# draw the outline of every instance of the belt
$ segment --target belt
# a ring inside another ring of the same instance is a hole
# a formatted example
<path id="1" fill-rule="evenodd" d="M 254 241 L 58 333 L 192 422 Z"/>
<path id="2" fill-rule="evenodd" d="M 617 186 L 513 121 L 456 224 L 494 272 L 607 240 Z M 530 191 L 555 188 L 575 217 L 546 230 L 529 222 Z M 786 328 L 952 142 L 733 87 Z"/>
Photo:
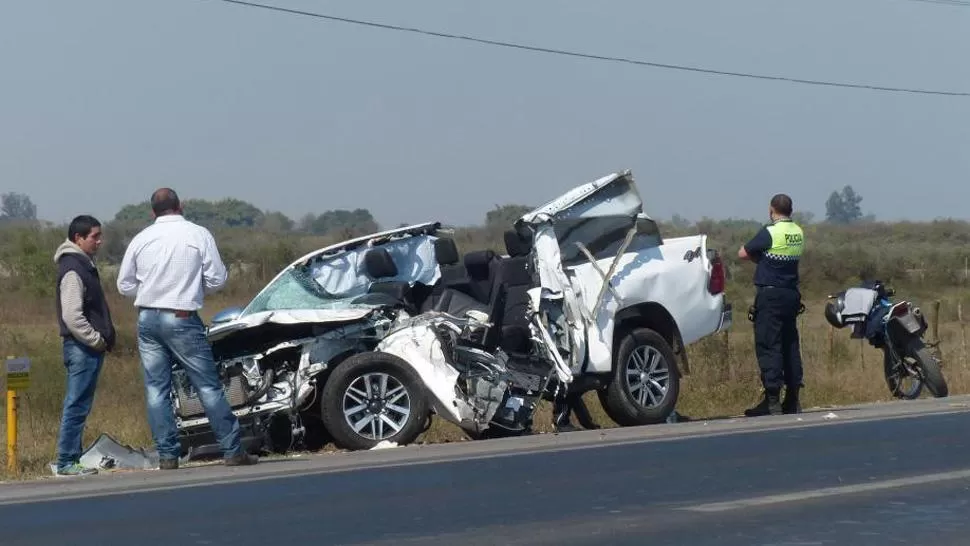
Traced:
<path id="1" fill-rule="evenodd" d="M 770 289 L 784 289 L 794 291 L 798 296 L 800 300 L 802 296 L 798 287 L 781 287 L 773 285 L 755 285 L 756 291 L 761 292 L 759 291 Z M 797 314 L 802 314 L 806 310 L 804 303 L 799 303 L 799 309 Z M 751 312 L 749 310 L 749 319 L 753 320 Z"/>
<path id="2" fill-rule="evenodd" d="M 194 315 L 197 311 L 182 310 L 162 308 L 144 307 L 139 308 L 145 310 L 150 310 L 172 314 L 179 318 L 188 318 Z"/>

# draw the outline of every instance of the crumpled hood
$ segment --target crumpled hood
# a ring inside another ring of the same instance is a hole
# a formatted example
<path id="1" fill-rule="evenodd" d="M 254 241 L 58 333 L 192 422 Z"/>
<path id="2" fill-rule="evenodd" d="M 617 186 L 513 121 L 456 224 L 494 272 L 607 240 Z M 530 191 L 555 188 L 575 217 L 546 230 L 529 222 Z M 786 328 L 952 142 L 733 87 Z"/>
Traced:
<path id="1" fill-rule="evenodd" d="M 55 252 L 53 260 L 56 264 L 62 256 L 68 254 L 78 254 L 86 259 L 90 262 L 93 263 L 90 259 L 79 246 L 68 240 L 61 243 Z"/>
<path id="2" fill-rule="evenodd" d="M 239 317 L 228 322 L 211 325 L 208 329 L 207 335 L 210 342 L 215 341 L 229 334 L 242 330 L 258 327 L 266 323 L 283 324 L 321 324 L 358 321 L 363 319 L 375 311 L 376 307 L 366 306 L 347 308 L 348 309 L 298 309 L 263 311 Z"/>

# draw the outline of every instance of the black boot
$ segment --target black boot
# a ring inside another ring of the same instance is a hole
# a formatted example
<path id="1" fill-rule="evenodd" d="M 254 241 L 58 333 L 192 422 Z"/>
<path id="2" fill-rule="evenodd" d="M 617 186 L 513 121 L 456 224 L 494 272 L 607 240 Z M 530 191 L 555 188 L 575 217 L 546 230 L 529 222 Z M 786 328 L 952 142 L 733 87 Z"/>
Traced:
<path id="1" fill-rule="evenodd" d="M 569 404 L 565 397 L 561 395 L 554 400 L 553 415 L 553 426 L 557 432 L 570 432 L 578 430 L 575 426 L 570 423 L 570 415 L 571 409 Z"/>
<path id="2" fill-rule="evenodd" d="M 757 405 L 751 408 L 745 410 L 744 414 L 748 417 L 752 417 L 770 415 L 780 415 L 783 413 L 780 398 L 780 394 L 778 390 L 766 391 L 763 400 Z"/>
<path id="3" fill-rule="evenodd" d="M 600 426 L 595 423 L 583 399 L 581 394 L 568 396 L 567 398 L 568 404 L 575 414 L 580 425 L 584 428 L 590 430 L 600 429 Z"/>
<path id="4" fill-rule="evenodd" d="M 797 414 L 802 412 L 799 397 L 800 386 L 791 386 L 786 388 L 786 392 L 784 400 L 782 403 L 782 409 L 784 414 Z"/>

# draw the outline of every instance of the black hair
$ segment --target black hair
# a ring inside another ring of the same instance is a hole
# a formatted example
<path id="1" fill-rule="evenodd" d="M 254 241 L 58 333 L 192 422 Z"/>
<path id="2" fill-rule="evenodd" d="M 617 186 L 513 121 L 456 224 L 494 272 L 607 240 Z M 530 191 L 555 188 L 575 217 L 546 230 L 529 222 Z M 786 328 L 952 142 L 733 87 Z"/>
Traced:
<path id="1" fill-rule="evenodd" d="M 784 216 L 791 216 L 793 208 L 792 200 L 787 194 L 777 194 L 771 199 L 770 205 L 776 212 Z"/>
<path id="2" fill-rule="evenodd" d="M 68 238 L 71 242 L 75 242 L 75 237 L 78 236 L 85 238 L 90 234 L 93 228 L 97 227 L 101 227 L 101 223 L 95 218 L 89 215 L 79 215 L 74 218 L 69 225 L 68 230 Z"/>

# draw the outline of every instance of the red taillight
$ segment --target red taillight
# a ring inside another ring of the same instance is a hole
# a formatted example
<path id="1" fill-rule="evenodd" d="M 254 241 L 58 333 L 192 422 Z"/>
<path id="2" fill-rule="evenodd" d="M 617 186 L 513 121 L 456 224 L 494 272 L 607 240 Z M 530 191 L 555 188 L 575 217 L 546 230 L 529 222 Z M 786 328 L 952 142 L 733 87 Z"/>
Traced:
<path id="1" fill-rule="evenodd" d="M 909 303 L 903 302 L 895 306 L 891 312 L 891 316 L 895 317 L 907 314 L 909 311 Z"/>
<path id="2" fill-rule="evenodd" d="M 711 273 L 708 290 L 713 296 L 724 292 L 726 280 L 724 266 L 719 254 L 716 254 L 711 261 Z"/>

